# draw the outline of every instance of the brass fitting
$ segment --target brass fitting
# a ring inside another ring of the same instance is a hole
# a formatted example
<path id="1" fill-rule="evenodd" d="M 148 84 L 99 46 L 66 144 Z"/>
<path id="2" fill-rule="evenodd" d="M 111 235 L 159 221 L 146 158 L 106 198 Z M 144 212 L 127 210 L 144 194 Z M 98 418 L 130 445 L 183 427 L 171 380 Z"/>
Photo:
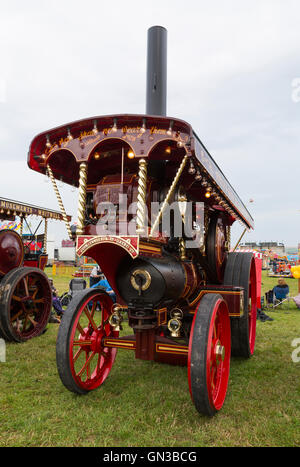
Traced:
<path id="1" fill-rule="evenodd" d="M 176 338 L 180 337 L 182 324 L 183 312 L 178 308 L 176 308 L 171 311 L 170 316 L 171 319 L 168 322 L 168 328 L 171 334 L 171 337 L 175 337 Z"/>

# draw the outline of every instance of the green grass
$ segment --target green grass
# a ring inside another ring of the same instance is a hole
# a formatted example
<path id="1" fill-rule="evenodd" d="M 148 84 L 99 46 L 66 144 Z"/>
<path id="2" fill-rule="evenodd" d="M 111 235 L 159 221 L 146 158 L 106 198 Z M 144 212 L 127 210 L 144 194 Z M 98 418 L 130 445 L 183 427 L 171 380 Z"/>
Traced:
<path id="1" fill-rule="evenodd" d="M 0 363 L 0 446 L 154 446 L 183 447 L 210 446 L 300 446 L 300 404 L 299 363 L 293 363 L 291 356 L 294 349 L 291 345 L 293 339 L 300 338 L 300 310 L 290 301 L 290 308 L 283 307 L 273 312 L 266 311 L 275 321 L 257 323 L 257 342 L 254 356 L 250 360 L 232 359 L 228 394 L 223 408 L 214 418 L 209 419 L 198 414 L 190 400 L 186 368 L 136 360 L 132 351 L 119 350 L 111 373 L 103 386 L 85 396 L 78 396 L 64 389 L 57 373 L 55 358 L 55 347 L 58 324 L 49 324 L 46 334 L 22 344 L 7 344 L 6 363 Z M 67 290 L 70 278 L 54 278 L 54 282 L 60 293 Z M 263 271 L 263 293 L 275 285 L 276 279 L 267 277 Z M 289 283 L 292 297 L 297 294 L 297 281 L 290 278 Z"/>

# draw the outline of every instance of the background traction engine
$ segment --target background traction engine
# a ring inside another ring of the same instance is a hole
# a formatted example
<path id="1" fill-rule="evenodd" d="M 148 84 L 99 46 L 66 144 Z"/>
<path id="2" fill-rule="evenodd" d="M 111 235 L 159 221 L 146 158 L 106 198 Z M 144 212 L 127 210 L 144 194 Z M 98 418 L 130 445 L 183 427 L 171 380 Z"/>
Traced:
<path id="1" fill-rule="evenodd" d="M 22 342 L 37 336 L 41 334 L 48 323 L 52 305 L 52 294 L 49 281 L 45 273 L 40 269 L 36 267 L 24 266 L 25 263 L 29 264 L 33 261 L 29 259 L 29 255 L 24 254 L 24 246 L 21 236 L 13 231 L 8 229 L 0 231 L 0 337 L 7 341 Z"/>
<path id="2" fill-rule="evenodd" d="M 18 201 L 0 197 L 0 219 L 6 221 L 12 221 L 21 234 L 19 234 L 9 226 L 0 231 L 0 336 L 8 341 L 22 342 L 40 335 L 48 323 L 52 306 L 52 289 L 47 276 L 44 271 L 48 261 L 47 245 L 48 227 L 48 220 L 64 221 L 71 237 L 71 229 L 69 223 L 71 219 L 62 208 L 62 212 Z M 30 216 L 34 216 L 33 223 L 26 221 Z M 23 233 L 24 223 L 28 231 Z"/>

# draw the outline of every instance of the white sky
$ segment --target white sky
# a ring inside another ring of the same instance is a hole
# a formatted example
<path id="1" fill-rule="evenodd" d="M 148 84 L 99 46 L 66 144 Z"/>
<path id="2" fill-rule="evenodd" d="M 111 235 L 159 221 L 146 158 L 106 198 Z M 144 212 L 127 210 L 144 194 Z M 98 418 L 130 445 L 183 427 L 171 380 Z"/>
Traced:
<path id="1" fill-rule="evenodd" d="M 57 202 L 49 184 L 44 183 L 44 177 L 27 168 L 27 153 L 31 141 L 37 133 L 80 118 L 117 113 L 145 113 L 147 29 L 154 25 L 164 26 L 168 31 L 168 95 L 167 116 L 184 119 L 191 124 L 198 135 L 254 217 L 256 229 L 243 238 L 247 241 L 282 241 L 288 246 L 296 246 L 300 240 L 299 171 L 300 125 L 300 73 L 300 4 L 299 0 L 188 0 L 184 2 L 176 0 L 127 1 L 29 0 L 0 1 L 0 196 L 57 209 Z M 67 212 L 76 217 L 77 195 L 67 186 L 61 191 Z M 58 241 L 68 237 L 65 228 L 57 222 L 52 222 L 49 229 Z M 233 242 L 240 234 L 243 228 L 238 224 L 233 230 Z"/>

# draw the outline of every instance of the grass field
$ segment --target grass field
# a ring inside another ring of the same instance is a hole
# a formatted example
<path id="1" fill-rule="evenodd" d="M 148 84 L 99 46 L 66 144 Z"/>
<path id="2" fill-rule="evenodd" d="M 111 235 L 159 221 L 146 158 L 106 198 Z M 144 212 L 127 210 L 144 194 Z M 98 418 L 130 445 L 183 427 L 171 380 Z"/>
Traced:
<path id="1" fill-rule="evenodd" d="M 0 363 L 0 446 L 80 446 L 121 447 L 140 446 L 154 447 L 249 446 L 300 446 L 300 387 L 299 374 L 300 364 L 292 361 L 292 352 L 296 350 L 292 345 L 293 340 L 300 337 L 300 312 L 291 301 L 288 309 L 286 305 L 276 311 L 267 312 L 275 321 L 257 322 L 257 340 L 255 354 L 250 360 L 232 359 L 228 393 L 223 409 L 212 419 L 205 418 L 197 413 L 190 399 L 186 368 L 135 360 L 133 353 L 119 350 L 115 363 L 109 377 L 101 388 L 84 396 L 78 396 L 66 390 L 58 377 L 55 359 L 55 347 L 58 324 L 49 324 L 46 334 L 22 344 L 6 344 L 6 363 Z M 68 289 L 69 277 L 54 277 L 54 282 L 60 293 Z M 263 271 L 263 293 L 275 285 L 276 279 L 267 278 Z M 298 286 L 296 279 L 288 279 L 292 297 L 297 294 Z"/>

